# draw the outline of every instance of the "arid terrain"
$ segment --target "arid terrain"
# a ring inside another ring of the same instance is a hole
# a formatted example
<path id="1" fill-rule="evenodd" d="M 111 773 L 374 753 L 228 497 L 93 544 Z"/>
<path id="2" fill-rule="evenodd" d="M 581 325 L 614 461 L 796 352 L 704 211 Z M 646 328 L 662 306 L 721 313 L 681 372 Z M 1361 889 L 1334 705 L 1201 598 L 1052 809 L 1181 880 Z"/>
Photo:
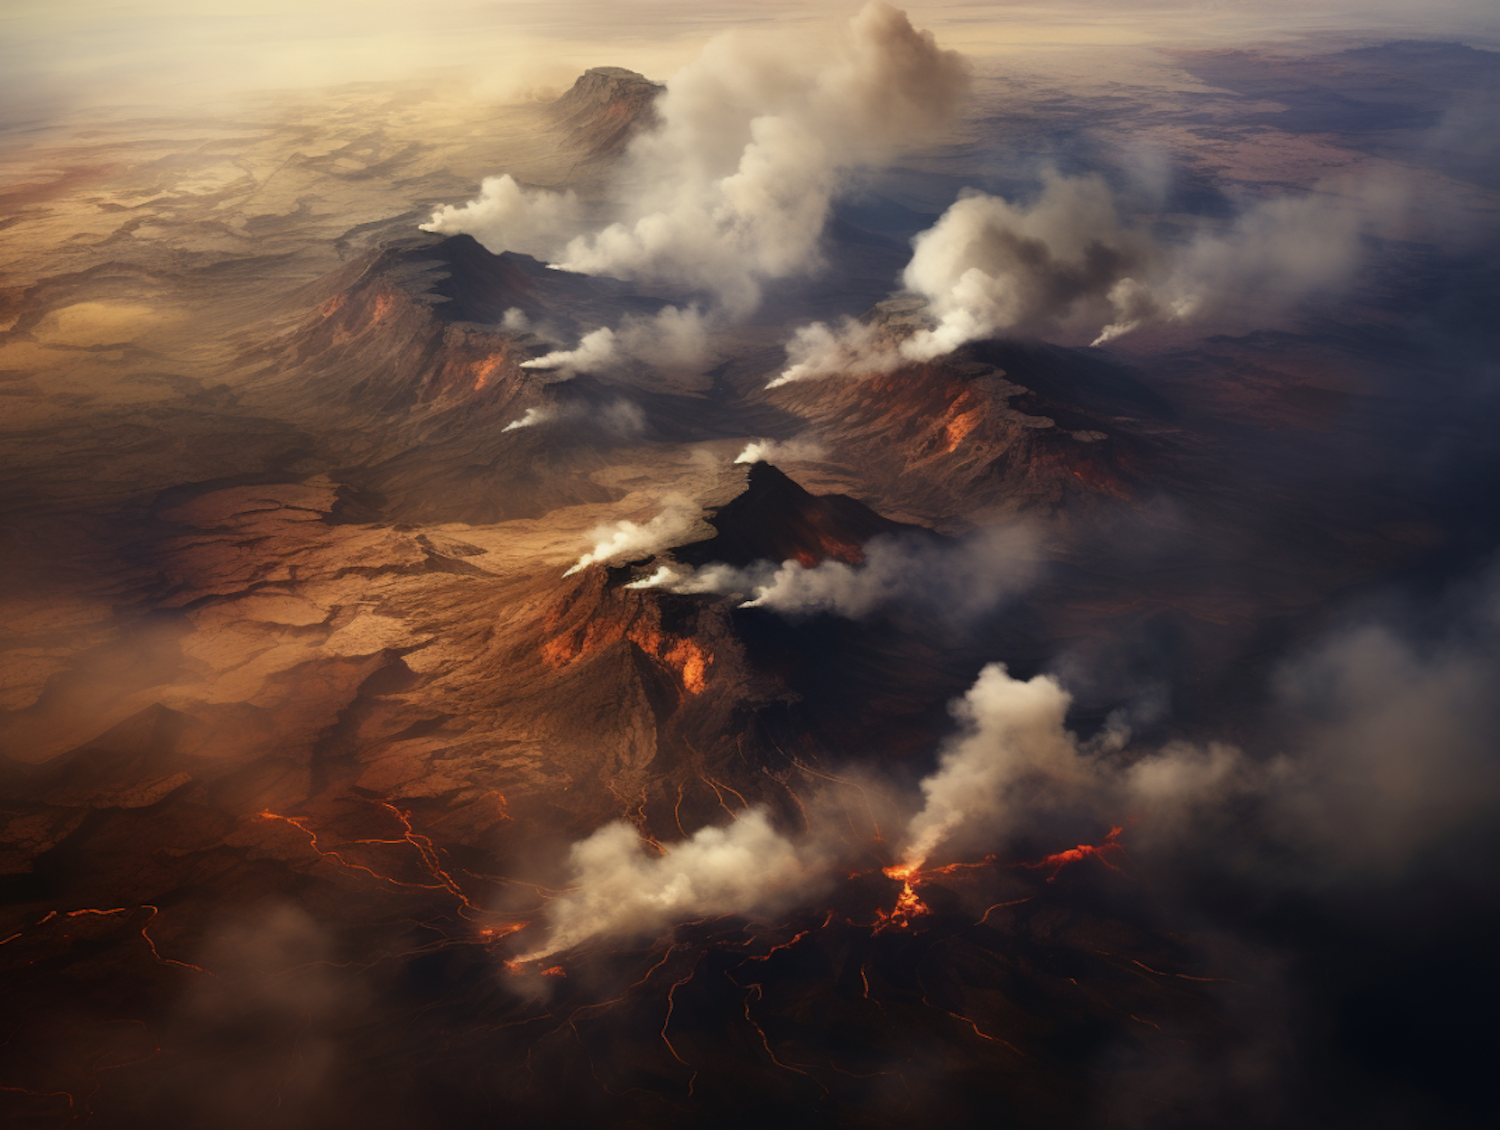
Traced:
<path id="1" fill-rule="evenodd" d="M 1140 52 L 1118 78 L 965 62 L 878 5 L 806 84 L 732 43 L 664 84 L 601 60 L 561 96 L 500 106 L 433 85 L 356 84 L 148 115 L 88 113 L 7 130 L 0 169 L 0 1112 L 15 1127 L 913 1126 L 1486 1126 L 1497 803 L 1496 427 L 1500 427 L 1500 167 L 1491 133 L 1500 55 L 1442 41 Z"/>

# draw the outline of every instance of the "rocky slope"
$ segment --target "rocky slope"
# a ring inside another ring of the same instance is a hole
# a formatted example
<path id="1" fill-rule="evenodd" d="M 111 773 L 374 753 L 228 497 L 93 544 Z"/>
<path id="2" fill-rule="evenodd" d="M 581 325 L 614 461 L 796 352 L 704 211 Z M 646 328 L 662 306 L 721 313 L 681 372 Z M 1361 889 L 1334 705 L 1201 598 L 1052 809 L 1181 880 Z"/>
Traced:
<path id="1" fill-rule="evenodd" d="M 575 146 L 595 158 L 610 158 L 620 155 L 635 135 L 657 123 L 654 103 L 666 88 L 637 73 L 621 67 L 596 67 L 585 71 L 567 92 L 550 105 L 548 113 Z"/>

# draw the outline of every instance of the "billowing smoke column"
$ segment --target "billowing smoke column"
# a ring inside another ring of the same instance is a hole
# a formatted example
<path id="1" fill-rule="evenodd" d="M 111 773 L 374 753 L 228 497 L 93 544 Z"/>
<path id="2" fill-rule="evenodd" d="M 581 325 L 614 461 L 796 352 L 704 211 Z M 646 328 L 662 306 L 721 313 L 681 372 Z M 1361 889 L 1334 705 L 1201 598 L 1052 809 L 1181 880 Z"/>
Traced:
<path id="1" fill-rule="evenodd" d="M 726 827 L 704 827 L 688 839 L 659 850 L 646 844 L 632 826 L 622 821 L 607 825 L 573 846 L 570 855 L 573 877 L 569 891 L 549 904 L 550 935 L 543 945 L 515 959 L 519 962 L 540 960 L 598 934 L 624 935 L 651 932 L 699 916 L 732 913 L 775 913 L 793 907 L 828 885 L 830 860 L 821 848 L 810 842 L 796 842 L 773 829 L 764 809 L 751 808 Z"/>
<path id="2" fill-rule="evenodd" d="M 742 597 L 742 607 L 764 607 L 792 616 L 825 612 L 859 619 L 887 606 L 904 606 L 960 625 L 988 612 L 1032 583 L 1039 563 L 1034 533 L 1027 527 L 1016 525 L 976 532 L 954 543 L 897 536 L 880 536 L 864 546 L 864 561 L 856 565 L 830 559 L 808 567 L 793 559 L 777 564 L 762 562 L 745 567 L 711 564 L 695 570 L 680 566 L 661 566 L 655 573 L 628 586 L 637 589 L 662 588 L 681 593 L 717 593 Z"/>
<path id="3" fill-rule="evenodd" d="M 1327 185 L 1308 195 L 1272 199 L 1249 209 L 1222 231 L 1203 232 L 1181 244 L 1169 245 L 1120 220 L 1112 194 L 1101 178 L 1050 175 L 1037 199 L 1025 207 L 981 192 L 964 192 L 932 228 L 918 235 L 902 281 L 908 291 L 921 298 L 924 326 L 901 337 L 849 318 L 838 328 L 817 322 L 800 328 L 787 347 L 789 364 L 770 386 L 836 373 L 855 375 L 884 372 L 946 354 L 961 345 L 1006 331 L 1103 343 L 1147 324 L 1206 317 L 1232 305 L 1270 316 L 1312 292 L 1346 283 L 1359 263 L 1363 234 L 1386 225 L 1401 208 L 1401 188 L 1391 184 Z"/>
<path id="4" fill-rule="evenodd" d="M 541 257 L 560 269 L 666 283 L 712 294 L 717 317 L 741 317 L 758 306 L 763 282 L 797 275 L 820 266 L 818 243 L 843 171 L 888 159 L 905 148 L 927 141 L 953 119 L 967 86 L 967 70 L 959 54 L 938 48 L 931 33 L 914 29 L 903 12 L 878 2 L 864 7 L 834 44 L 808 44 L 807 38 L 724 36 L 710 42 L 700 57 L 673 77 L 656 105 L 660 125 L 633 141 L 619 174 L 620 219 L 592 232 L 585 231 L 584 209 L 572 193 L 523 188 L 510 175 L 486 179 L 478 198 L 461 207 L 440 207 L 423 230 L 471 234 L 493 252 L 513 250 Z M 596 338 L 587 348 L 594 364 L 605 342 Z"/>
<path id="5" fill-rule="evenodd" d="M 1075 785 L 1085 778 L 1076 745 L 1063 723 L 1071 698 L 1054 678 L 1041 674 L 1025 682 L 1011 678 L 1003 664 L 990 664 L 982 670 L 974 686 L 950 708 L 964 730 L 946 745 L 937 772 L 920 782 L 926 805 L 909 821 L 903 863 L 907 868 L 919 868 L 937 847 L 961 832 L 972 835 L 974 825 L 1003 823 L 1019 782 Z"/>

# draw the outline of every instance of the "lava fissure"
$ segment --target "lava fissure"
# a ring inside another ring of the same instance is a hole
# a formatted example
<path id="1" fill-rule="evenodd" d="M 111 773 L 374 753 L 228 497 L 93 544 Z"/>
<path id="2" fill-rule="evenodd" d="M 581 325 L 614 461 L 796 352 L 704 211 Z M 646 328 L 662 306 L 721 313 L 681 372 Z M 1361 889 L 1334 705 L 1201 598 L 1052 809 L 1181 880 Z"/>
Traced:
<path id="1" fill-rule="evenodd" d="M 826 1096 L 829 1092 L 827 1087 L 805 1067 L 785 1062 L 776 1056 L 770 1045 L 765 1031 L 751 1016 L 750 1007 L 751 999 L 764 1000 L 763 984 L 756 982 L 741 987 L 747 990 L 744 1000 L 744 1017 L 760 1038 L 761 1043 L 771 1061 L 781 1068 L 807 1077 L 820 1087 Z"/>
<path id="2" fill-rule="evenodd" d="M 1038 870 L 1051 867 L 1052 871 L 1047 880 L 1051 883 L 1065 866 L 1093 858 L 1111 870 L 1123 873 L 1123 869 L 1110 860 L 1112 854 L 1125 855 L 1125 850 L 1117 841 L 1124 830 L 1124 826 L 1114 826 L 1109 831 L 1104 841 L 1099 844 L 1078 844 L 1073 848 L 1052 854 L 1037 862 L 1019 864 L 1024 867 Z"/>
<path id="3" fill-rule="evenodd" d="M 667 1033 L 675 1007 L 675 994 L 677 990 L 690 982 L 696 974 L 704 955 L 700 953 L 687 974 L 675 982 L 669 987 L 666 999 L 667 1009 L 660 1031 L 661 1038 L 674 1058 L 684 1066 L 689 1067 L 692 1073 L 688 1081 L 687 1093 L 691 1098 L 698 1073 L 698 1069 L 683 1059 L 669 1038 Z"/>

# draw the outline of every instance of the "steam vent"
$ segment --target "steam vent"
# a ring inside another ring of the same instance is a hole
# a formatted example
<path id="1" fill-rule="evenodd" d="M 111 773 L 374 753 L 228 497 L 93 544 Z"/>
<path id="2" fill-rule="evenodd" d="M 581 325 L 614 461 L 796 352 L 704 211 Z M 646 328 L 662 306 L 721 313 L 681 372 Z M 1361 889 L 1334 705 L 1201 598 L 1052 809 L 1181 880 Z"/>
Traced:
<path id="1" fill-rule="evenodd" d="M 1356 0 L 1310 18 L 1283 5 L 964 7 L 519 4 L 172 6 L 146 0 L 7 11 L 0 217 L 0 1125 L 25 1130 L 924 1130 L 1429 1130 L 1500 1126 L 1494 1086 L 1500 819 L 1500 150 L 1500 10 L 1460 0 L 1405 10 Z"/>

